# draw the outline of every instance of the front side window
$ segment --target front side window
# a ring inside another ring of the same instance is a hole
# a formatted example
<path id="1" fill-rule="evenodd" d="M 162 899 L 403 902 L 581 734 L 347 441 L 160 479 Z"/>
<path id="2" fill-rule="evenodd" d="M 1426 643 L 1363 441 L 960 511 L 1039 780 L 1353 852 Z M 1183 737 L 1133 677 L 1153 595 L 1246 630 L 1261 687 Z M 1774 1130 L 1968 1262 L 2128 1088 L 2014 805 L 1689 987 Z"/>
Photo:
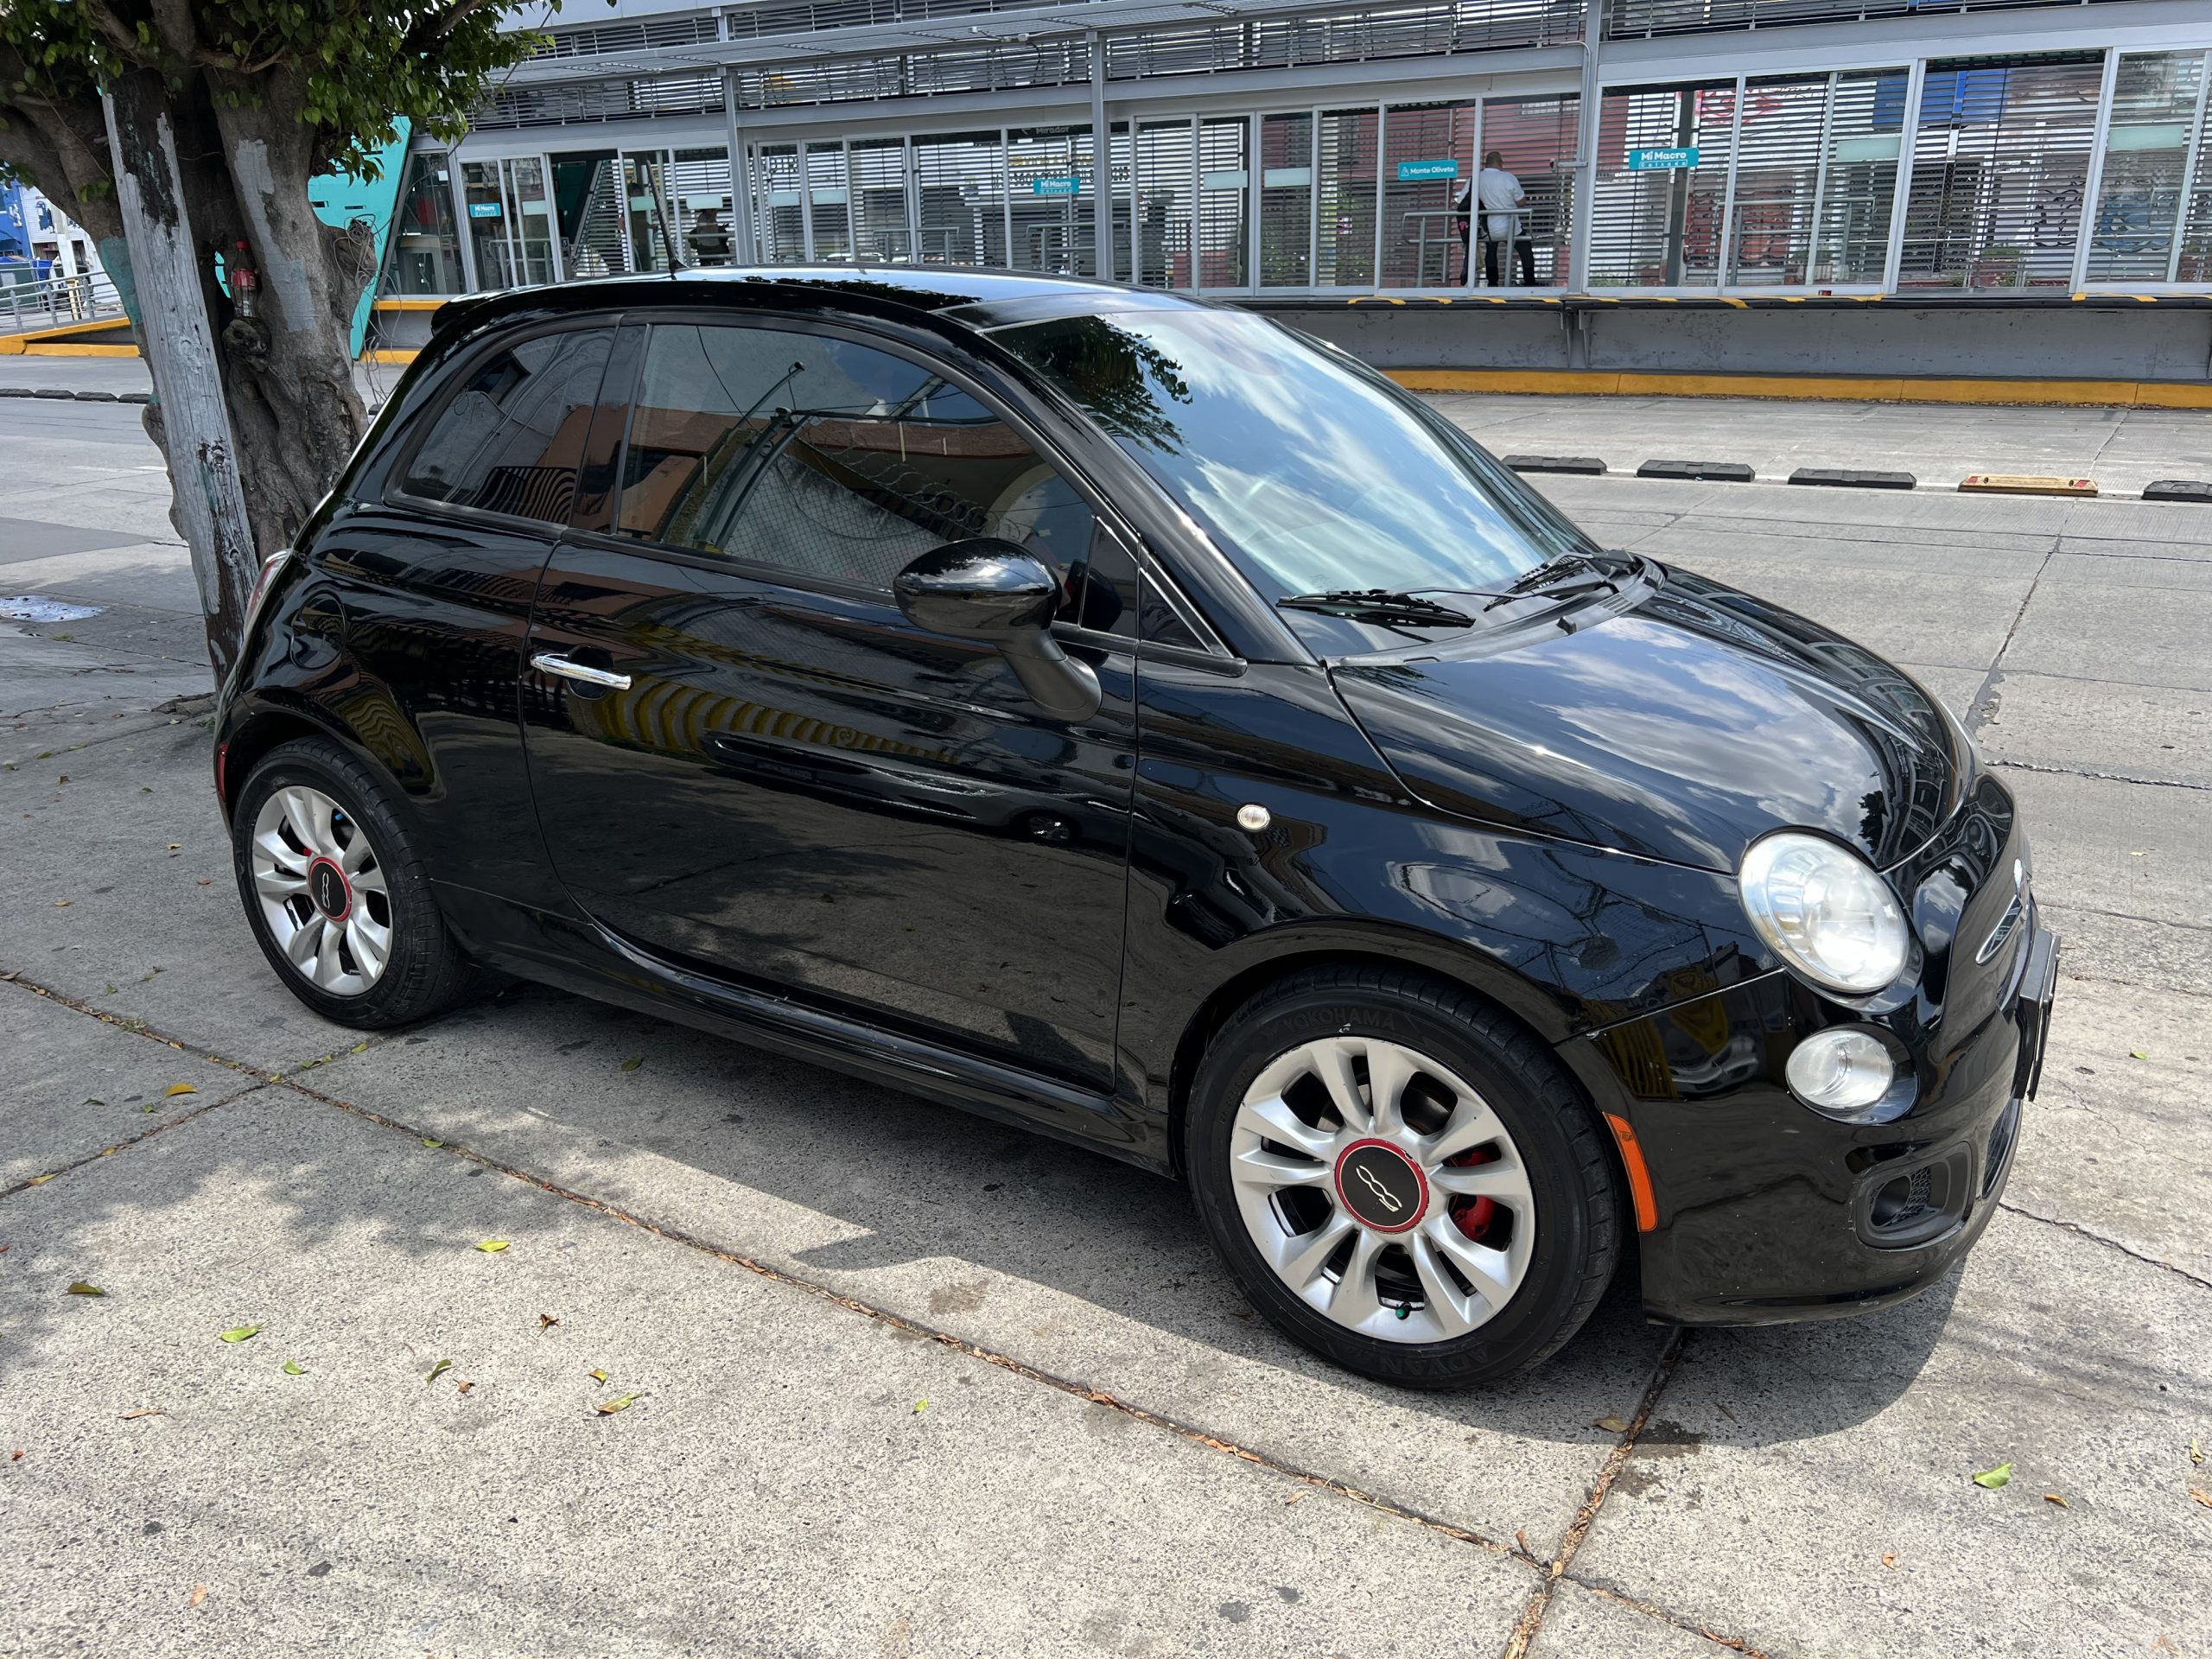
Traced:
<path id="1" fill-rule="evenodd" d="M 612 336 L 608 330 L 593 329 L 537 336 L 497 353 L 473 370 L 439 415 L 410 464 L 402 489 L 418 499 L 554 524 L 568 522 L 584 446 Z"/>
<path id="2" fill-rule="evenodd" d="M 1563 553 L 1595 551 L 1583 535 L 1439 415 L 1354 363 L 1255 315 L 1192 307 L 1147 308 L 1001 327 L 992 336 L 1057 384 L 1205 527 L 1267 598 L 1369 589 L 1438 593 L 1493 591 Z"/>
<path id="3" fill-rule="evenodd" d="M 1099 531 L 1090 507 L 1069 483 L 1012 425 L 931 369 L 900 356 L 843 339 L 772 327 L 684 324 L 653 327 L 623 458 L 619 534 L 724 556 L 804 580 L 888 591 L 897 573 L 918 556 L 950 542 L 990 536 L 1022 544 L 1056 573 L 1068 597 L 1063 613 L 1103 626 L 1098 610 L 1116 601 L 1110 586 L 1086 582 Z"/>

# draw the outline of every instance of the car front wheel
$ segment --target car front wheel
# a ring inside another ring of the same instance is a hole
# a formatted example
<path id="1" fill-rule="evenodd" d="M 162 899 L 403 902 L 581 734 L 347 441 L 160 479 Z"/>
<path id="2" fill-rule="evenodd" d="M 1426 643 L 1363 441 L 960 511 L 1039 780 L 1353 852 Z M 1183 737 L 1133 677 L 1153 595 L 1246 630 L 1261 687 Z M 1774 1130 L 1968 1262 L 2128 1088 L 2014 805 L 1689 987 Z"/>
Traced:
<path id="1" fill-rule="evenodd" d="M 379 1028 L 422 1020 L 461 1001 L 471 982 L 470 964 L 445 927 L 416 850 L 376 774 L 333 741 L 305 739 L 280 745 L 254 767 L 240 792 L 232 820 L 235 874 L 250 923 L 264 955 L 289 990 L 318 1014 L 357 1028 Z"/>
<path id="2" fill-rule="evenodd" d="M 1185 1156 L 1198 1206 L 1215 1244 L 1255 1307 L 1290 1336 L 1355 1371 L 1411 1387 L 1455 1387 L 1493 1381 L 1539 1363 L 1575 1334 L 1601 1296 L 1620 1254 L 1623 1206 L 1617 1176 L 1591 1108 L 1546 1047 L 1495 1008 L 1447 984 L 1402 970 L 1344 964 L 1305 970 L 1259 995 L 1216 1034 L 1196 1077 L 1186 1120 Z"/>

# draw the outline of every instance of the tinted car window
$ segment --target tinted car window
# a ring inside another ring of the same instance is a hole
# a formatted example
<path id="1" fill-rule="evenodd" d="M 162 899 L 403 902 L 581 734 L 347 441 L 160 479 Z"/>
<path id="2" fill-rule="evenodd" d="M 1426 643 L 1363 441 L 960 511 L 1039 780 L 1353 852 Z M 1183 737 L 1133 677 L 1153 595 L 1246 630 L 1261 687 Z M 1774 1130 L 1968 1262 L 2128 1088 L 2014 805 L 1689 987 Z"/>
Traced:
<path id="1" fill-rule="evenodd" d="M 1564 552 L 1594 550 L 1583 535 L 1433 410 L 1351 361 L 1249 314 L 1166 307 L 1001 327 L 992 335 L 1057 383 L 1202 524 L 1268 597 L 1344 589 L 1490 590 Z"/>
<path id="2" fill-rule="evenodd" d="M 590 329 L 538 336 L 497 353 L 472 372 L 437 418 L 416 454 L 402 488 L 411 496 L 559 524 L 569 519 L 586 437 L 608 351 L 612 331 Z"/>
<path id="3" fill-rule="evenodd" d="M 617 526 L 626 536 L 728 556 L 795 576 L 887 591 L 896 574 L 919 555 L 953 540 L 993 536 L 1020 543 L 1043 560 L 1063 582 L 1068 613 L 1121 603 L 1109 587 L 1084 604 L 1096 521 L 1084 500 L 1012 425 L 929 368 L 894 354 L 837 338 L 768 327 L 681 324 L 653 328 L 631 420 Z"/>

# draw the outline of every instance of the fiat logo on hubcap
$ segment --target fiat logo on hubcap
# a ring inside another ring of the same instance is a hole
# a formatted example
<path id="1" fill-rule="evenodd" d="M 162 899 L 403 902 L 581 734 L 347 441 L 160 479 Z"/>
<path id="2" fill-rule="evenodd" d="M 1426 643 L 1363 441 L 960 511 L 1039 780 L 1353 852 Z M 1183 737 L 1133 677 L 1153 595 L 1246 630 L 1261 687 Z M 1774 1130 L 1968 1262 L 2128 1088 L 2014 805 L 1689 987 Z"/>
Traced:
<path id="1" fill-rule="evenodd" d="M 1408 1231 L 1421 1222 L 1428 1203 L 1428 1188 L 1422 1173 L 1402 1152 L 1387 1141 L 1368 1140 L 1353 1142 L 1339 1157 L 1335 1168 L 1335 1184 L 1339 1202 L 1356 1219 L 1376 1231 L 1395 1233 Z"/>
<path id="2" fill-rule="evenodd" d="M 311 861 L 308 868 L 307 877 L 309 893 L 317 908 L 330 920 L 340 919 L 350 909 L 351 897 L 348 885 L 336 863 L 325 857 Z"/>

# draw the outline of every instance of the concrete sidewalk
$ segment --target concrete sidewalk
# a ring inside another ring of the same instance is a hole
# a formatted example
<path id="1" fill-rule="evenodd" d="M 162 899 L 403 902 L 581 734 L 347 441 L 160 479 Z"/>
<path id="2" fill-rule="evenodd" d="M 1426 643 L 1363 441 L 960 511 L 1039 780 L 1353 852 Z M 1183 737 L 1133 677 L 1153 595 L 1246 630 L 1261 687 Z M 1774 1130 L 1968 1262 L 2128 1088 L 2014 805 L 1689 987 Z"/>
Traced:
<path id="1" fill-rule="evenodd" d="M 2038 888 L 2068 943 L 2053 1047 L 2004 1209 L 1961 1274 L 1906 1307 L 1834 1325 L 1673 1335 L 1643 1325 L 1624 1280 L 1580 1338 L 1536 1376 L 1478 1395 L 1411 1395 L 1353 1379 L 1278 1340 L 1224 1284 L 1178 1190 L 1118 1165 L 678 1027 L 531 987 L 373 1041 L 321 1021 L 282 991 L 245 931 L 196 715 L 154 707 L 206 681 L 182 550 L 157 537 L 0 563 L 0 588 L 102 604 L 99 616 L 0 635 L 0 1557 L 18 1562 L 7 1653 L 458 1655 L 1534 1654 L 1555 1659 L 2018 1652 L 2212 1655 L 2212 1470 L 2190 1455 L 2212 1445 L 2212 1128 L 2202 1111 L 2211 1049 L 2212 513 L 2134 503 L 1991 500 L 1603 480 L 1546 483 L 1602 539 L 1694 565 L 1845 627 L 1968 713 L 2034 828 Z M 96 424 L 47 434 L 0 512 L 46 537 L 149 532 L 166 497 L 138 482 L 143 454 Z M 23 701 L 93 682 L 102 700 Z M 1990 1491 L 1969 1476 L 2006 1461 L 2014 1480 Z"/>

